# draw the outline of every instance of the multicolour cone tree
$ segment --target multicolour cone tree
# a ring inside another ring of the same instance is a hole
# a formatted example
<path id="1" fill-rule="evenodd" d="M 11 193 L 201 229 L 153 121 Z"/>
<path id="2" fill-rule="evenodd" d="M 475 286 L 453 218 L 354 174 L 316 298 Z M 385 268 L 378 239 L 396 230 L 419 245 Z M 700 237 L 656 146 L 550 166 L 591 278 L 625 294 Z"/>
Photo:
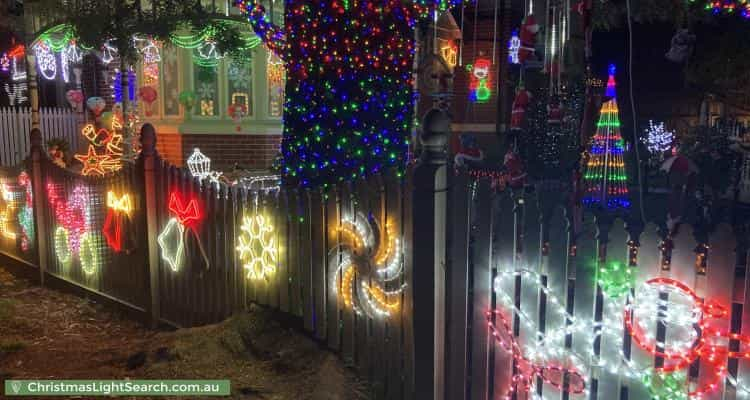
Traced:
<path id="1" fill-rule="evenodd" d="M 620 126 L 619 113 L 616 99 L 615 66 L 611 65 L 609 69 L 609 79 L 607 83 L 606 96 L 610 99 L 603 104 L 596 132 L 588 149 L 588 159 L 585 166 L 584 178 L 585 192 L 582 200 L 585 207 L 613 211 L 627 209 L 631 206 L 628 194 L 627 177 L 624 159 L 624 142 L 620 132 Z"/>
<path id="2" fill-rule="evenodd" d="M 415 53 L 414 29 L 419 19 L 432 17 L 461 0 L 386 0 L 378 2 L 353 0 L 339 0 L 312 2 L 305 0 L 288 0 L 284 2 L 284 27 L 275 25 L 258 0 L 237 0 L 236 4 L 246 15 L 258 36 L 283 60 L 287 73 L 282 150 L 283 161 L 282 172 L 286 180 L 306 186 L 319 186 L 374 173 L 393 166 L 401 171 L 405 167 L 412 125 L 414 96 L 412 72 Z"/>

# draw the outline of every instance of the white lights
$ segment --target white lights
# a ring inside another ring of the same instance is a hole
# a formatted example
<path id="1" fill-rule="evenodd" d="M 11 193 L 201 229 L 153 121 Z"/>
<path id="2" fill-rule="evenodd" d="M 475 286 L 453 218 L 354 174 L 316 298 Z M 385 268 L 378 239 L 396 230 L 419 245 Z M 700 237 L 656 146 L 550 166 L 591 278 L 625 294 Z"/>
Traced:
<path id="1" fill-rule="evenodd" d="M 40 73 L 46 80 L 52 80 L 56 77 L 57 69 L 56 60 L 54 54 L 50 49 L 48 45 L 43 42 L 35 44 L 34 48 L 37 64 Z"/>

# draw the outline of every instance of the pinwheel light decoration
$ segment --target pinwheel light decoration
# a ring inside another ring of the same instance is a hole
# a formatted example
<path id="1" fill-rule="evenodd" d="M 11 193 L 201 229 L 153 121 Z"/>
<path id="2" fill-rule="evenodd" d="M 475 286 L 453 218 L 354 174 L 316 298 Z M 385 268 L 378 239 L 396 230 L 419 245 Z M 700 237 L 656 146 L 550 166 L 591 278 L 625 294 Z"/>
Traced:
<path id="1" fill-rule="evenodd" d="M 185 260 L 185 248 L 188 237 L 188 233 L 192 233 L 196 243 L 204 259 L 207 267 L 209 264 L 208 258 L 200 240 L 197 230 L 197 226 L 204 217 L 195 198 L 186 202 L 182 199 L 178 192 L 174 191 L 170 194 L 168 207 L 174 217 L 170 218 L 157 239 L 161 249 L 162 258 L 173 271 L 179 271 Z"/>
<path id="2" fill-rule="evenodd" d="M 361 213 L 357 213 L 355 218 L 346 216 L 331 235 L 339 235 L 342 244 L 333 250 L 341 249 L 343 254 L 332 283 L 335 291 L 341 295 L 345 306 L 354 310 L 357 314 L 372 317 L 388 317 L 400 309 L 400 296 L 406 285 L 401 283 L 402 271 L 401 246 L 392 222 L 388 221 L 383 229 L 379 229 L 376 223 L 370 220 Z"/>

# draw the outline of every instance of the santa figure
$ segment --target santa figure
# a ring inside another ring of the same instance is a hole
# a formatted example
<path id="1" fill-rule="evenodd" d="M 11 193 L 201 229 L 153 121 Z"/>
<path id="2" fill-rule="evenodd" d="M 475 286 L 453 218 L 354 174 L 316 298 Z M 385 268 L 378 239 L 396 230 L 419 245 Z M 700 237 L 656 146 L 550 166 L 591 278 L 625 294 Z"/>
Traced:
<path id="1" fill-rule="evenodd" d="M 523 163 L 518 154 L 511 150 L 508 150 L 504 157 L 504 167 L 508 176 L 507 181 L 509 186 L 513 189 L 518 189 L 524 187 L 526 181 L 527 173 L 525 172 Z"/>
<path id="2" fill-rule="evenodd" d="M 550 100 L 547 106 L 547 110 L 548 118 L 547 122 L 551 125 L 558 125 L 562 122 L 564 115 L 564 111 L 563 106 L 560 101 L 555 95 Z"/>
<path id="3" fill-rule="evenodd" d="M 540 30 L 540 26 L 536 21 L 534 15 L 529 15 L 524 18 L 519 36 L 521 42 L 518 54 L 520 63 L 524 63 L 528 60 L 535 58 L 535 48 L 537 39 L 536 36 Z"/>
<path id="4" fill-rule="evenodd" d="M 466 166 L 470 168 L 478 168 L 484 159 L 484 154 L 478 146 L 476 142 L 476 139 L 473 135 L 465 134 L 460 135 L 460 147 L 458 152 L 454 158 L 454 163 L 456 167 L 461 167 Z"/>
<path id="5" fill-rule="evenodd" d="M 673 155 L 665 160 L 660 169 L 667 173 L 671 190 L 668 207 L 667 226 L 671 236 L 674 236 L 681 221 L 686 206 L 688 193 L 693 192 L 695 188 L 695 180 L 698 169 L 696 165 L 689 159 L 677 150 Z"/>
<path id="6" fill-rule="evenodd" d="M 527 108 L 529 106 L 532 95 L 529 91 L 525 90 L 524 86 L 520 85 L 516 91 L 516 95 L 512 104 L 511 119 L 510 126 L 511 130 L 521 130 Z"/>

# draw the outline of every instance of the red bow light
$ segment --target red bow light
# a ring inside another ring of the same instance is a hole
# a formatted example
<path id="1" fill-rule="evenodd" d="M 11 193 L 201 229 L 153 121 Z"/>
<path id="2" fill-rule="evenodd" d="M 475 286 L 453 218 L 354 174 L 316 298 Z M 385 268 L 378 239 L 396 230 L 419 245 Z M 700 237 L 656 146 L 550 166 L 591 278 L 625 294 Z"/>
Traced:
<path id="1" fill-rule="evenodd" d="M 177 192 L 173 191 L 170 196 L 169 205 L 168 204 L 169 209 L 177 218 L 180 223 L 185 226 L 190 226 L 199 222 L 202 217 L 202 215 L 199 209 L 198 204 L 196 199 L 190 199 L 186 206 Z"/>

